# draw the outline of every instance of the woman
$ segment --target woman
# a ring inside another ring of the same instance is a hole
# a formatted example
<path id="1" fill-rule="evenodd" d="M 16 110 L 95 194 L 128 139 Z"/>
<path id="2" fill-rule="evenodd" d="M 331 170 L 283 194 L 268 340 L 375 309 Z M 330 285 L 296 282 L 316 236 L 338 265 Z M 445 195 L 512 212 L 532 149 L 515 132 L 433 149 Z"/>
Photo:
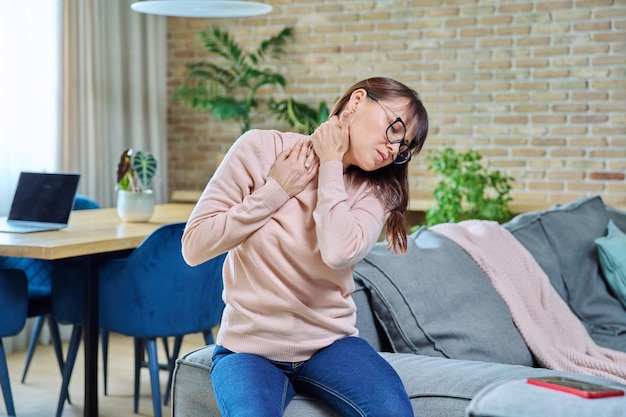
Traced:
<path id="1" fill-rule="evenodd" d="M 408 202 L 407 162 L 421 149 L 428 131 L 427 113 L 416 92 L 390 78 L 372 78 L 360 82 L 348 89 L 333 107 L 330 119 L 309 136 L 275 131 L 251 130 L 237 140 L 208 184 L 192 213 L 183 236 L 183 256 L 190 265 L 196 265 L 228 250 L 223 272 L 225 309 L 217 339 L 211 374 L 218 404 L 223 416 L 280 416 L 296 392 L 305 392 L 320 398 L 344 416 L 413 416 L 406 392 L 397 374 L 364 340 L 357 337 L 355 304 L 352 299 L 354 266 L 373 248 L 384 226 L 389 246 L 400 253 L 406 250 L 406 213 Z"/>

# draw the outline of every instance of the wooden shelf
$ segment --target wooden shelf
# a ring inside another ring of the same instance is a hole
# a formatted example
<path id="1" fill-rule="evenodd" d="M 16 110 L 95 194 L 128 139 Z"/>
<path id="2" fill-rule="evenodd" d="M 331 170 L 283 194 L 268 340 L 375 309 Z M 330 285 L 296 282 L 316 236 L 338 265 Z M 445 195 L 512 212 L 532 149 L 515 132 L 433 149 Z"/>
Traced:
<path id="1" fill-rule="evenodd" d="M 553 203 L 539 202 L 535 203 L 529 202 L 519 202 L 513 201 L 508 206 L 511 211 L 516 214 L 537 211 L 544 211 L 556 204 Z M 190 190 L 174 190 L 171 195 L 171 203 L 196 203 L 201 195 L 202 191 Z M 409 212 L 423 213 L 427 210 L 435 205 L 435 201 L 428 199 L 411 199 L 409 202 Z M 623 210 L 626 208 L 618 207 L 616 207 Z"/>
<path id="2" fill-rule="evenodd" d="M 174 190 L 171 195 L 171 203 L 196 203 L 198 200 L 202 192 L 201 191 L 187 190 Z"/>
<path id="3" fill-rule="evenodd" d="M 536 211 L 542 211 L 547 209 L 553 206 L 553 204 L 547 203 L 538 203 L 518 202 L 512 201 L 508 206 L 509 210 L 516 214 L 521 213 Z M 434 200 L 418 199 L 411 199 L 409 203 L 409 211 L 420 211 L 424 212 L 436 204 Z"/>

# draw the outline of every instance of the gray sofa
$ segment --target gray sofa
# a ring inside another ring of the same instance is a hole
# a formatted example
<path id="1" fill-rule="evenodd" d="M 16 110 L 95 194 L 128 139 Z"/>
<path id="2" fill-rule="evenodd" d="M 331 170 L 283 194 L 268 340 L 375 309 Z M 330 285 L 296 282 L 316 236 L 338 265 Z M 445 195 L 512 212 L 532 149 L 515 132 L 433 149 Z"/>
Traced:
<path id="1" fill-rule="evenodd" d="M 355 273 L 356 290 L 353 295 L 358 308 L 357 325 L 361 334 L 399 373 L 409 394 L 416 416 L 438 417 L 561 416 L 626 416 L 626 397 L 597 400 L 590 400 L 526 384 L 525 379 L 532 376 L 562 375 L 618 386 L 615 382 L 596 377 L 553 371 L 539 367 L 513 322 L 510 312 L 482 270 L 458 245 L 431 230 L 423 228 L 410 236 L 407 254 L 393 256 L 381 242 L 357 267 Z M 626 231 L 626 213 L 606 207 L 599 197 L 583 199 L 545 211 L 520 215 L 504 226 L 526 247 L 549 277 L 552 285 L 586 327 L 592 338 L 599 345 L 626 352 L 626 310 L 607 284 L 600 267 L 595 239 L 606 235 L 609 218 L 622 230 Z M 209 346 L 189 353 L 177 361 L 172 391 L 172 413 L 173 417 L 220 416 L 213 394 L 209 371 L 213 347 Z M 285 412 L 285 416 L 312 417 L 337 415 L 320 401 L 305 395 L 297 395 Z"/>

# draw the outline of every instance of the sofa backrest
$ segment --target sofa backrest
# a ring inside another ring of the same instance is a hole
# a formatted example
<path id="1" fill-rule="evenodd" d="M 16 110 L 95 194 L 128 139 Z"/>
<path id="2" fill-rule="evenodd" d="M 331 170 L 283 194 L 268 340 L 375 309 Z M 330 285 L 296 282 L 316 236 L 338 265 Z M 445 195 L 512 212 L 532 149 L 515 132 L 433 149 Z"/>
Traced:
<path id="1" fill-rule="evenodd" d="M 419 353 L 424 355 L 527 365 L 534 365 L 533 357 L 513 323 L 510 313 L 484 273 L 469 256 L 451 241 L 423 227 L 410 236 L 407 254 L 395 255 L 387 250 L 385 243 L 379 243 L 355 269 L 356 290 L 353 296 L 357 305 L 357 325 L 361 335 L 376 349 Z M 626 212 L 606 208 L 599 197 L 583 199 L 542 212 L 522 214 L 504 225 L 526 247 L 549 277 L 556 290 L 582 320 L 598 345 L 626 351 L 626 311 L 606 286 L 599 266 L 594 239 L 605 235 L 608 219 L 612 218 L 621 230 L 626 230 Z"/>
<path id="2" fill-rule="evenodd" d="M 451 240 L 425 228 L 409 235 L 407 252 L 403 254 L 394 254 L 387 249 L 384 242 L 379 243 L 355 268 L 355 282 L 366 287 L 369 292 L 373 317 L 383 330 L 389 344 L 394 352 L 413 353 L 439 357 L 528 365 L 534 365 L 533 358 L 521 335 L 514 325 L 510 312 L 484 272 L 468 254 Z M 362 306 L 357 315 L 364 314 Z M 378 344 L 382 342 L 379 331 Z"/>
<path id="3" fill-rule="evenodd" d="M 392 350 L 389 340 L 378 322 L 374 317 L 374 313 L 371 307 L 371 296 L 368 290 L 362 285 L 360 281 L 356 280 L 355 284 L 356 288 L 352 295 L 357 308 L 357 320 L 356 325 L 359 330 L 359 336 L 368 341 L 371 346 L 378 352 L 391 352 Z"/>
<path id="4" fill-rule="evenodd" d="M 626 352 L 626 309 L 611 291 L 600 267 L 596 239 L 606 235 L 609 219 L 613 218 L 615 222 L 622 230 L 626 230 L 626 213 L 605 206 L 601 198 L 596 196 L 580 199 L 567 204 L 557 206 L 545 211 L 519 215 L 504 226 L 525 246 L 548 276 L 553 286 L 574 313 L 581 321 L 597 344 Z"/>

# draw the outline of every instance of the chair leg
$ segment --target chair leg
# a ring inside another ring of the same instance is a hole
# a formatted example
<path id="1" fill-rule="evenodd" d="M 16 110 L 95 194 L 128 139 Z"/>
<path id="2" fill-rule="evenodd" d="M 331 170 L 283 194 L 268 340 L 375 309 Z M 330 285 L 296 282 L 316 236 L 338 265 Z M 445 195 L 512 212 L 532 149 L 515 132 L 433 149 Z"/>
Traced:
<path id="1" fill-rule="evenodd" d="M 205 342 L 207 346 L 215 343 L 214 341 L 212 329 L 208 331 L 204 331 L 203 334 L 205 341 Z"/>
<path id="2" fill-rule="evenodd" d="M 6 354 L 1 337 L 0 340 L 0 387 L 1 387 L 8 415 L 9 416 L 16 416 L 13 400 L 11 389 L 7 363 L 6 360 Z"/>
<path id="3" fill-rule="evenodd" d="M 135 356 L 134 375 L 134 413 L 138 413 L 139 404 L 140 388 L 140 371 L 144 361 L 144 343 L 143 339 L 138 338 L 134 338 L 134 352 Z"/>
<path id="4" fill-rule="evenodd" d="M 61 338 L 58 324 L 51 314 L 47 315 L 47 319 L 49 327 L 52 343 L 55 353 L 61 374 L 62 376 L 65 364 L 64 360 L 63 355 Z M 71 404 L 68 390 L 67 397 L 67 402 Z"/>
<path id="5" fill-rule="evenodd" d="M 165 393 L 164 400 L 163 404 L 167 406 L 171 397 L 171 391 L 173 380 L 173 374 L 177 358 L 178 358 L 182 344 L 183 337 L 182 335 L 175 338 L 174 346 L 172 354 L 168 361 L 168 380 Z M 214 340 L 212 330 L 204 331 L 203 334 L 205 341 L 206 345 L 210 345 L 214 343 Z"/>
<path id="6" fill-rule="evenodd" d="M 59 329 L 58 324 L 52 315 L 47 315 L 47 319 L 51 337 L 52 344 L 54 349 L 58 364 L 61 372 L 63 371 L 64 363 L 61 338 Z"/>
<path id="7" fill-rule="evenodd" d="M 35 324 L 29 342 L 26 360 L 21 380 L 22 383 L 25 383 L 26 376 L 39 340 L 44 323 L 47 319 L 51 338 L 61 373 L 63 369 L 63 356 L 61 339 L 58 325 L 51 315 L 36 316 Z"/>
<path id="8" fill-rule="evenodd" d="M 171 357 L 168 358 L 168 380 L 166 386 L 166 391 L 165 391 L 163 404 L 167 406 L 169 402 L 170 398 L 173 379 L 173 373 L 177 358 L 178 358 L 182 344 L 183 336 L 181 335 L 175 337 L 173 351 Z"/>
<path id="9" fill-rule="evenodd" d="M 21 383 L 25 383 L 25 379 L 33 356 L 43 327 L 45 316 L 41 315 L 36 317 L 34 326 L 29 342 L 25 364 L 21 380 Z"/>
<path id="10" fill-rule="evenodd" d="M 104 395 L 108 395 L 108 354 L 109 336 L 109 332 L 105 330 L 101 330 L 100 334 L 101 338 L 101 342 L 103 366 L 103 383 Z"/>
<path id="11" fill-rule="evenodd" d="M 68 348 L 67 358 L 64 365 L 61 391 L 59 397 L 56 415 L 56 417 L 61 417 L 65 401 L 68 396 L 69 388 L 69 384 L 79 347 L 83 329 L 82 326 L 75 325 L 73 328 Z"/>
<path id="12" fill-rule="evenodd" d="M 167 357 L 167 362 L 169 362 L 170 356 L 169 345 L 167 336 L 162 338 L 162 342 L 164 349 L 166 359 Z"/>
<path id="13" fill-rule="evenodd" d="M 150 375 L 154 417 L 162 417 L 162 410 L 161 406 L 159 372 L 160 369 L 158 361 L 156 343 L 156 338 L 146 340 L 146 348 L 148 355 L 148 363 Z"/>

